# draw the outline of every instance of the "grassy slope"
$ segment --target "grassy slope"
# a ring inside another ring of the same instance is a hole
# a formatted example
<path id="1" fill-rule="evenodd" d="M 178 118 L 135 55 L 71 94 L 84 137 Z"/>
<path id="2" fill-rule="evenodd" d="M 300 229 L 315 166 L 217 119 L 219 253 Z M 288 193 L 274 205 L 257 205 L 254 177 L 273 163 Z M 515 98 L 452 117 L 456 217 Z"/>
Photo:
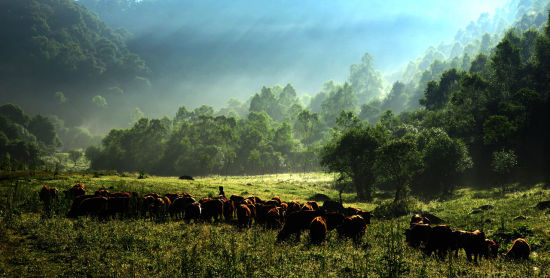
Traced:
<path id="1" fill-rule="evenodd" d="M 303 234 L 300 243 L 275 244 L 276 232 L 256 226 L 244 230 L 225 224 L 186 224 L 182 222 L 157 223 L 149 220 L 119 220 L 102 223 L 87 219 L 69 220 L 60 215 L 49 219 L 42 219 L 37 192 L 43 184 L 65 189 L 77 182 L 84 182 L 90 191 L 103 187 L 115 190 L 141 192 L 188 192 L 198 197 L 217 194 L 218 186 L 223 185 L 226 194 L 257 195 L 265 199 L 277 194 L 285 200 L 305 201 L 317 192 L 336 198 L 338 193 L 330 187 L 332 176 L 317 173 L 304 175 L 294 174 L 240 177 L 208 177 L 190 181 L 182 181 L 176 178 L 155 177 L 139 180 L 134 177 L 104 176 L 97 178 L 84 174 L 64 175 L 53 181 L 49 176 L 33 176 L 19 182 L 5 180 L 0 182 L 0 204 L 2 212 L 0 226 L 0 275 L 11 276 L 61 275 L 66 276 L 83 276 L 89 274 L 93 276 L 164 276 L 185 275 L 199 277 L 207 275 L 229 277 L 255 276 L 321 277 L 332 276 L 359 277 L 363 276 L 376 277 L 403 267 L 403 275 L 409 277 L 440 277 L 457 275 L 466 277 L 507 276 L 511 277 L 550 276 L 550 216 L 532 207 L 538 202 L 550 199 L 550 190 L 537 186 L 529 188 L 515 188 L 515 192 L 502 195 L 495 191 L 460 189 L 454 199 L 444 202 L 416 203 L 421 210 L 429 211 L 444 219 L 453 227 L 472 229 L 483 228 L 490 238 L 503 224 L 506 231 L 533 229 L 527 239 L 536 249 L 527 262 L 509 262 L 499 259 L 477 265 L 467 262 L 463 253 L 455 260 L 442 262 L 432 257 L 425 257 L 420 251 L 404 246 L 402 232 L 408 225 L 409 216 L 393 220 L 373 220 L 362 243 L 357 245 L 349 241 L 338 240 L 334 232 L 329 233 L 329 240 L 322 246 L 309 246 L 307 232 Z M 351 203 L 354 195 L 344 194 L 345 204 L 372 210 L 382 200 L 378 199 L 373 203 Z M 494 209 L 478 214 L 469 214 L 473 209 L 486 204 L 494 205 Z M 526 216 L 526 220 L 513 221 L 519 215 Z M 64 211 L 66 205 L 60 204 L 59 212 Z"/>

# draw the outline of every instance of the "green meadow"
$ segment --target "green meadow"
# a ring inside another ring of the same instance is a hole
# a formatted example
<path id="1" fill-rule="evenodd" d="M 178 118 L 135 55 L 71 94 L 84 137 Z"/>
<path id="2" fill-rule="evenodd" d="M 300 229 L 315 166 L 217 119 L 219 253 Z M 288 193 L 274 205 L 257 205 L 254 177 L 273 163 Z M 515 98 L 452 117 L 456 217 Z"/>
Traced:
<path id="1" fill-rule="evenodd" d="M 100 221 L 88 218 L 68 219 L 64 216 L 70 205 L 61 192 L 77 182 L 84 182 L 89 192 L 104 188 L 114 191 L 150 193 L 188 192 L 197 198 L 217 195 L 219 186 L 223 186 L 226 194 L 256 195 L 266 200 L 277 194 L 285 201 L 300 201 L 313 200 L 319 193 L 338 200 L 338 192 L 334 187 L 334 176 L 322 173 L 288 174 L 253 176 L 216 176 L 200 177 L 192 181 L 180 180 L 176 177 L 149 177 L 138 180 L 136 174 L 105 175 L 74 173 L 66 173 L 53 177 L 51 173 L 2 173 L 0 185 L 0 276 L 54 276 L 77 277 L 85 276 L 136 277 L 550 277 L 550 213 L 534 208 L 538 202 L 550 200 L 550 189 L 541 184 L 533 185 L 513 185 L 505 194 L 498 190 L 481 190 L 470 188 L 461 188 L 448 200 L 430 201 L 411 198 L 408 202 L 411 212 L 429 212 L 443 219 L 451 227 L 469 230 L 482 229 L 489 238 L 496 239 L 500 233 L 524 237 L 532 245 L 530 260 L 517 262 L 504 260 L 502 256 L 510 246 L 510 242 L 503 242 L 498 259 L 482 260 L 477 264 L 467 261 L 464 252 L 460 252 L 458 258 L 450 257 L 443 261 L 433 256 L 428 258 L 421 251 L 405 245 L 403 232 L 408 226 L 410 215 L 392 219 L 373 218 L 361 243 L 339 239 L 335 231 L 329 232 L 327 241 L 320 246 L 310 245 L 307 231 L 303 233 L 299 242 L 291 240 L 283 243 L 276 243 L 277 231 L 254 225 L 249 229 L 242 229 L 228 223 L 186 223 L 182 221 L 138 219 Z M 350 206 L 377 211 L 392 199 L 392 192 L 377 192 L 374 202 L 367 203 L 356 201 L 355 194 L 343 193 L 342 198 L 345 207 Z M 37 193 L 43 185 L 56 186 L 60 191 L 60 199 L 54 204 L 53 215 L 49 216 L 44 212 Z M 494 206 L 489 210 L 477 210 L 484 205 Z"/>

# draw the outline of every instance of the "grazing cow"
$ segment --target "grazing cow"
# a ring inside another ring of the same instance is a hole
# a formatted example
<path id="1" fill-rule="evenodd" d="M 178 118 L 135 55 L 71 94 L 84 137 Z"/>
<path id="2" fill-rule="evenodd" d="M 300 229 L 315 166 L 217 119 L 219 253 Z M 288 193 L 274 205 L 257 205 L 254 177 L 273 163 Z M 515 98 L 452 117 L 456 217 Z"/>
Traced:
<path id="1" fill-rule="evenodd" d="M 95 197 L 83 199 L 80 203 L 76 212 L 75 211 L 75 216 L 89 216 L 96 217 L 100 219 L 107 217 L 108 207 L 108 198 L 101 196 L 95 196 Z"/>
<path id="2" fill-rule="evenodd" d="M 310 224 L 310 242 L 313 244 L 320 244 L 325 241 L 327 233 L 327 226 L 324 219 L 320 216 L 318 216 L 313 219 Z"/>
<path id="3" fill-rule="evenodd" d="M 251 196 L 247 197 L 247 199 L 252 201 L 252 204 L 258 204 L 265 203 L 257 196 Z"/>
<path id="4" fill-rule="evenodd" d="M 86 188 L 85 188 L 84 184 L 78 183 L 77 182 L 74 186 L 64 192 L 66 198 L 72 200 L 81 195 L 85 195 Z"/>
<path id="5" fill-rule="evenodd" d="M 179 179 L 184 180 L 194 180 L 194 178 L 192 176 L 188 175 L 183 175 L 179 177 Z"/>
<path id="6" fill-rule="evenodd" d="M 252 204 L 246 204 L 246 206 L 250 209 L 251 213 L 251 215 L 252 219 L 256 219 L 257 213 L 256 205 Z"/>
<path id="7" fill-rule="evenodd" d="M 237 206 L 244 202 L 245 198 L 241 196 L 237 195 L 231 195 L 230 198 L 231 201 L 233 201 L 234 205 Z"/>
<path id="8" fill-rule="evenodd" d="M 167 206 L 166 199 L 165 199 L 161 197 L 155 199 L 151 205 L 150 212 L 152 212 L 151 217 L 161 217 L 166 215 L 167 209 L 166 211 Z"/>
<path id="9" fill-rule="evenodd" d="M 182 196 L 180 195 L 182 194 L 176 193 L 168 193 L 164 194 L 164 196 L 165 197 L 169 198 L 172 203 L 175 199 L 176 199 Z"/>
<path id="10" fill-rule="evenodd" d="M 280 197 L 278 196 L 273 196 L 271 200 L 272 201 L 273 201 L 277 202 L 277 206 L 281 206 L 282 202 Z"/>
<path id="11" fill-rule="evenodd" d="M 266 202 L 268 203 L 257 205 L 255 207 L 255 217 L 256 223 L 262 224 L 266 222 L 266 218 L 268 213 L 271 209 L 276 208 L 276 205 L 272 203 Z"/>
<path id="12" fill-rule="evenodd" d="M 126 198 L 130 198 L 131 197 L 131 193 L 127 192 L 113 192 L 115 193 L 109 193 L 108 196 L 109 197 Z"/>
<path id="13" fill-rule="evenodd" d="M 288 208 L 286 209 L 287 215 L 288 215 L 293 212 L 300 211 L 301 209 L 301 204 L 299 202 L 295 201 L 290 201 L 292 202 L 287 203 Z"/>
<path id="14" fill-rule="evenodd" d="M 484 253 L 483 255 L 486 259 L 491 258 L 496 258 L 498 254 L 498 249 L 500 248 L 500 244 L 496 243 L 496 242 L 489 239 L 485 239 L 485 242 L 487 246 L 487 248 L 484 248 Z"/>
<path id="15" fill-rule="evenodd" d="M 244 204 L 242 204 L 237 207 L 237 216 L 238 222 L 240 227 L 251 227 L 252 219 L 251 212 L 248 206 Z"/>
<path id="16" fill-rule="evenodd" d="M 201 202 L 201 219 L 210 222 L 211 219 L 214 219 L 214 221 L 218 221 L 218 217 L 220 220 L 223 215 L 223 203 L 221 200 L 216 199 L 212 199 Z"/>
<path id="17" fill-rule="evenodd" d="M 39 196 L 40 200 L 44 203 L 44 206 L 45 210 L 50 210 L 50 205 L 53 200 L 58 198 L 58 190 L 54 187 L 47 186 L 43 186 L 40 192 L 39 191 Z"/>
<path id="18" fill-rule="evenodd" d="M 506 253 L 505 257 L 509 259 L 528 259 L 530 254 L 530 246 L 525 239 L 519 238 L 518 237 L 513 243 L 511 247 L 507 253 Z"/>
<path id="19" fill-rule="evenodd" d="M 282 202 L 280 206 L 285 212 L 288 211 L 288 204 L 286 202 Z"/>
<path id="20" fill-rule="evenodd" d="M 315 201 L 308 201 L 307 204 L 314 210 L 319 210 L 319 206 L 317 202 Z"/>
<path id="21" fill-rule="evenodd" d="M 196 202 L 189 205 L 185 208 L 185 220 L 188 224 L 191 220 L 194 220 L 196 223 L 200 218 L 202 209 L 201 208 L 201 204 L 197 202 Z"/>
<path id="22" fill-rule="evenodd" d="M 469 233 L 467 231 L 459 230 L 454 230 L 456 231 L 452 231 L 452 240 L 450 244 L 450 249 L 452 251 L 450 252 L 455 251 L 455 257 L 458 257 L 458 254 L 459 250 L 464 248 L 463 245 L 463 238 L 465 238 L 467 233 Z"/>
<path id="23" fill-rule="evenodd" d="M 301 207 L 301 210 L 307 210 L 312 211 L 314 210 L 313 206 L 307 203 L 305 205 L 304 203 Z"/>
<path id="24" fill-rule="evenodd" d="M 430 235 L 429 233 L 429 238 L 423 251 L 429 256 L 433 253 L 432 252 L 439 256 L 440 259 L 444 259 L 448 251 L 451 249 L 453 240 L 453 235 L 452 231 L 450 227 L 446 225 L 440 225 L 432 227 Z"/>
<path id="25" fill-rule="evenodd" d="M 116 215 L 119 214 L 121 219 L 122 218 L 128 213 L 129 208 L 130 198 L 128 197 L 111 197 L 109 198 L 108 199 L 108 213 L 112 218 L 116 218 Z"/>
<path id="26" fill-rule="evenodd" d="M 297 241 L 299 241 L 302 230 L 308 229 L 311 222 L 314 218 L 322 215 L 321 211 L 305 210 L 297 211 L 287 214 L 287 218 L 285 224 L 281 230 L 278 234 L 277 239 L 278 241 L 282 241 L 288 238 L 292 234 L 296 234 Z"/>
<path id="27" fill-rule="evenodd" d="M 80 195 L 74 199 L 70 209 L 68 213 L 67 212 L 67 217 L 72 218 L 76 218 L 78 215 L 78 210 L 81 203 L 86 199 L 88 199 L 96 197 L 95 195 Z"/>
<path id="28" fill-rule="evenodd" d="M 426 217 L 424 217 L 418 214 L 416 214 L 411 217 L 410 226 L 412 227 L 413 224 L 431 224 L 431 221 Z"/>
<path id="29" fill-rule="evenodd" d="M 230 200 L 225 199 L 227 200 L 223 201 L 223 212 L 225 220 L 229 222 L 230 221 L 234 218 L 233 217 L 235 209 L 234 203 Z"/>
<path id="30" fill-rule="evenodd" d="M 186 207 L 196 202 L 194 198 L 190 197 L 179 197 L 174 200 L 171 205 L 170 210 L 171 217 L 175 219 L 183 219 Z"/>
<path id="31" fill-rule="evenodd" d="M 345 218 L 342 224 L 338 230 L 340 237 L 347 237 L 351 238 L 356 242 L 360 240 L 363 236 L 367 228 L 367 224 L 365 220 L 362 216 L 358 215 L 354 215 Z"/>
<path id="32" fill-rule="evenodd" d="M 343 205 L 340 202 L 329 200 L 325 201 L 324 201 L 323 205 L 320 207 L 327 212 L 330 212 L 343 213 L 345 209 L 344 209 Z"/>
<path id="33" fill-rule="evenodd" d="M 333 230 L 342 225 L 343 222 L 346 217 L 343 214 L 335 212 L 327 212 L 329 213 L 325 213 L 324 217 L 326 224 L 328 232 L 329 231 Z"/>
<path id="34" fill-rule="evenodd" d="M 97 196 L 109 197 L 110 196 L 110 192 L 108 190 L 102 189 L 100 189 L 94 192 L 96 193 L 93 193 Z"/>
<path id="35" fill-rule="evenodd" d="M 431 222 L 426 224 L 434 224 L 438 225 L 445 222 L 444 220 L 432 214 L 428 213 L 422 213 L 423 220 L 424 219 L 428 219 L 428 221 Z"/>
<path id="36" fill-rule="evenodd" d="M 422 244 L 426 244 L 430 238 L 431 228 L 428 224 L 413 224 L 405 232 L 406 239 L 404 240 L 412 247 L 418 247 Z"/>
<path id="37" fill-rule="evenodd" d="M 271 208 L 266 214 L 265 218 L 265 222 L 268 228 L 274 229 L 278 229 L 282 227 L 282 220 L 281 222 L 282 217 L 278 209 L 276 208 Z"/>
<path id="38" fill-rule="evenodd" d="M 154 195 L 149 194 L 144 196 L 143 196 L 141 204 L 142 204 L 142 216 L 145 217 L 146 217 L 148 211 L 149 213 L 149 217 L 152 218 L 153 216 L 153 212 L 154 204 L 155 200 L 159 197 L 155 197 Z"/>
<path id="39" fill-rule="evenodd" d="M 472 255 L 474 258 L 474 262 L 478 263 L 478 258 L 487 253 L 488 251 L 488 247 L 486 241 L 485 235 L 481 230 L 477 230 L 473 232 L 461 232 L 460 234 L 459 241 L 461 242 L 461 246 L 464 250 L 466 254 L 468 261 L 472 261 Z"/>

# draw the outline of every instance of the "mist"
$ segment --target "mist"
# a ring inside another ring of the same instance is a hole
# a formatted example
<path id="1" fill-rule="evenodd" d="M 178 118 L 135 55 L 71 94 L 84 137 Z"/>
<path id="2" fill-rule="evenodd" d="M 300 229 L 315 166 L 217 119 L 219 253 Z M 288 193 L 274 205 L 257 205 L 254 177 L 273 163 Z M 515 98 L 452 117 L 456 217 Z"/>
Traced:
<path id="1" fill-rule="evenodd" d="M 220 108 L 231 96 L 245 100 L 264 86 L 292 83 L 300 94 L 315 95 L 326 80 L 345 81 L 349 74 L 349 65 L 358 62 L 365 52 L 369 52 L 374 58 L 375 67 L 385 73 L 391 73 L 423 53 L 428 47 L 453 38 L 457 31 L 484 12 L 490 13 L 503 4 L 499 1 L 486 1 L 481 5 L 474 1 L 462 1 L 458 3 L 443 3 L 436 1 L 422 1 L 411 4 L 404 4 L 399 1 L 350 1 L 342 2 L 320 1 L 275 1 L 271 2 L 241 1 L 222 3 L 215 1 L 167 1 L 163 13 L 152 12 L 148 16 L 130 17 L 131 11 L 125 17 L 104 15 L 104 19 L 114 28 L 124 27 L 132 34 L 129 43 L 130 48 L 140 54 L 153 70 L 155 90 L 163 96 L 156 99 L 155 106 L 174 112 L 181 103 L 191 107 L 206 104 Z M 156 114 L 156 108 L 150 112 Z"/>

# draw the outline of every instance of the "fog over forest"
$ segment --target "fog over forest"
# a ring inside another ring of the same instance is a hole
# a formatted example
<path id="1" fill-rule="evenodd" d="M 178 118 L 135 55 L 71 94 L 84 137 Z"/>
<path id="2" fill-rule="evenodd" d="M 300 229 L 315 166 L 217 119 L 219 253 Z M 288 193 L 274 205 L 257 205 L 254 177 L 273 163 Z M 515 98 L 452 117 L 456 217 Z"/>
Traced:
<path id="1" fill-rule="evenodd" d="M 344 82 L 348 78 L 350 65 L 358 62 L 366 51 L 374 57 L 374 67 L 387 75 L 401 69 L 409 61 L 423 54 L 429 46 L 452 40 L 459 29 L 476 20 L 483 13 L 495 14 L 496 9 L 506 7 L 501 1 L 463 1 L 452 3 L 428 0 L 408 4 L 401 1 L 347 1 L 343 2 L 325 1 L 234 1 L 223 3 L 216 1 L 167 1 L 165 9 L 134 11 L 130 10 L 123 13 L 109 13 L 98 8 L 100 16 L 114 28 L 125 27 L 132 35 L 128 43 L 131 50 L 139 52 L 153 70 L 153 75 L 157 78 L 154 87 L 164 96 L 157 100 L 159 107 L 177 108 L 175 101 L 192 107 L 204 104 L 220 107 L 232 96 L 245 100 L 264 86 L 292 83 L 300 95 L 307 94 L 312 96 L 320 91 L 324 82 L 330 80 Z M 157 111 L 145 107 L 153 116 L 163 116 Z M 93 1 L 81 1 L 85 4 Z"/>
<path id="2" fill-rule="evenodd" d="M 441 158 L 458 171 L 441 178 L 455 181 L 467 179 L 479 182 L 491 182 L 485 172 L 495 170 L 494 157 L 509 157 L 511 166 L 520 165 L 514 175 L 542 175 L 541 161 L 545 159 L 537 147 L 545 141 L 544 125 L 547 97 L 546 64 L 549 0 L 472 1 L 442 2 L 429 0 L 411 3 L 395 1 L 288 1 L 66 0 L 23 0 L 0 2 L 0 88 L 0 169 L 57 169 L 62 165 L 76 169 L 78 160 L 83 157 L 83 170 L 139 171 L 162 175 L 255 174 L 316 171 L 340 172 L 342 181 L 383 186 L 384 182 L 377 179 L 386 175 L 356 177 L 352 165 L 361 164 L 364 172 L 375 172 L 374 156 L 392 143 L 411 152 L 414 161 L 429 160 L 430 140 L 450 150 L 431 153 L 455 153 L 455 158 Z M 435 170 L 440 163 L 426 162 L 424 171 L 407 170 L 420 185 L 427 177 L 420 174 Z M 345 157 L 362 151 L 364 156 L 357 162 L 355 156 Z M 363 146 L 359 150 L 339 149 L 348 146 Z M 70 151 L 74 156 L 73 166 L 66 158 Z"/>

